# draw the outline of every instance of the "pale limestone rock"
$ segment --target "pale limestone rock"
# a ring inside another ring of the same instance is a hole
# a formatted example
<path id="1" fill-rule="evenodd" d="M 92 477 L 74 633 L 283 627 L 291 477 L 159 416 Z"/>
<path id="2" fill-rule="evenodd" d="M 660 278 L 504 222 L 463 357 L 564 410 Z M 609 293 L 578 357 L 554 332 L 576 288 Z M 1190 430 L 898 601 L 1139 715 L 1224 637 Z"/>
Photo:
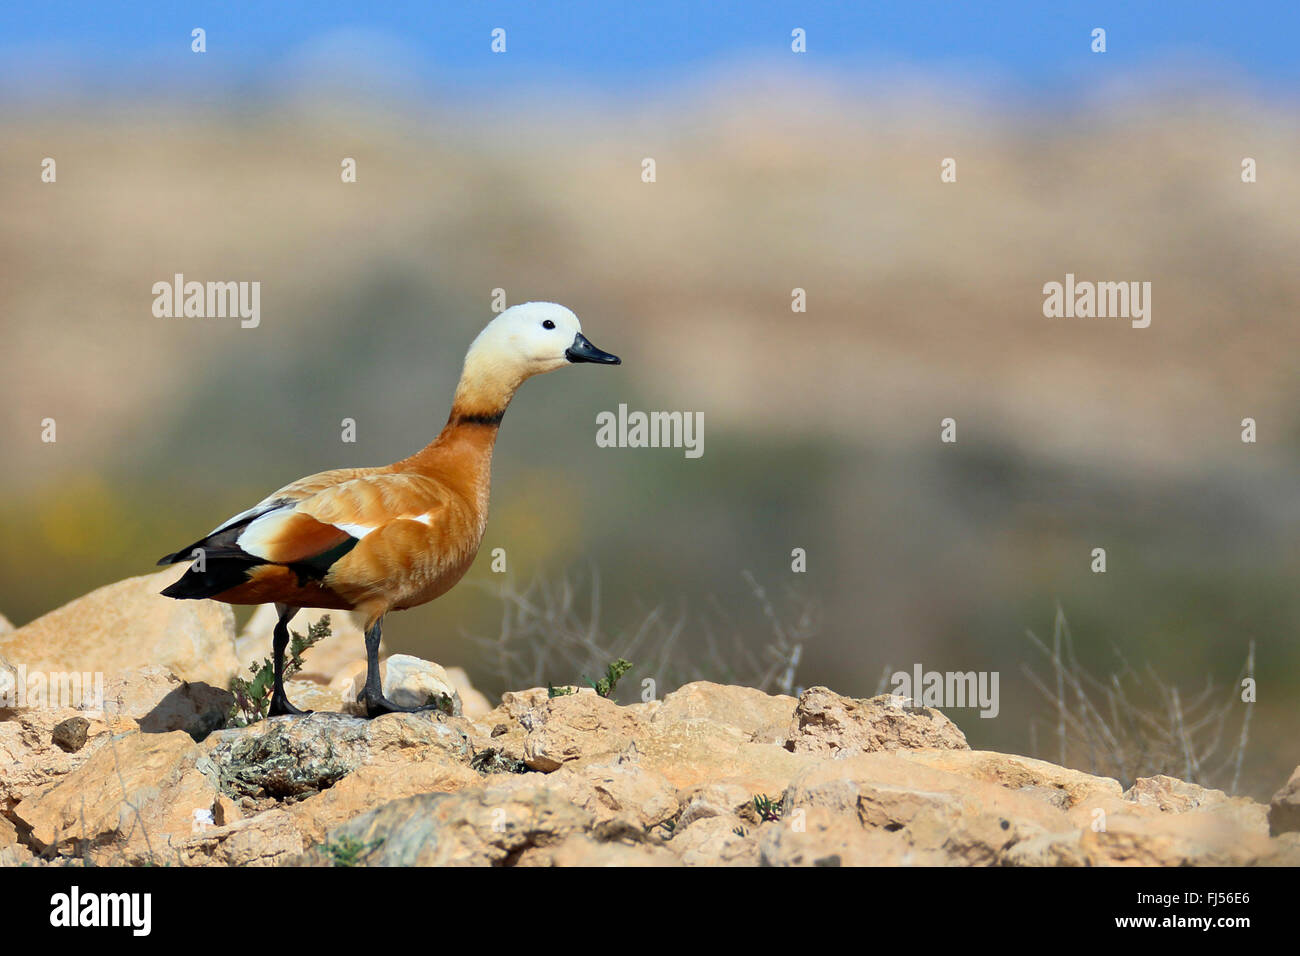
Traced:
<path id="1" fill-rule="evenodd" d="M 1063 812 L 1034 797 L 993 784 L 929 768 L 892 753 L 871 753 L 818 764 L 793 781 L 783 797 L 783 822 L 794 821 L 799 810 L 818 808 L 855 817 L 862 825 L 901 834 L 916 851 L 942 851 L 955 863 L 989 865 L 1004 862 L 1007 850 L 1025 839 L 1049 834 L 1067 842 L 1076 842 L 1079 833 Z"/>
<path id="2" fill-rule="evenodd" d="M 742 865 L 1298 865 L 1300 832 L 1269 838 L 1263 805 L 1165 777 L 1145 778 L 1123 793 L 1117 782 L 1024 757 L 963 749 L 913 749 L 907 745 L 934 735 L 935 715 L 902 712 L 927 724 L 902 728 L 879 719 L 871 701 L 854 701 L 821 691 L 800 701 L 805 714 L 833 715 L 802 728 L 819 749 L 786 750 L 770 730 L 790 700 L 704 683 L 689 685 L 653 707 L 617 705 L 588 691 L 551 699 L 544 688 L 514 693 L 476 721 L 428 713 L 389 715 L 371 721 L 327 712 L 217 731 L 196 747 L 184 733 L 141 734 L 129 712 L 148 717 L 164 699 L 190 688 L 162 672 L 126 674 L 107 696 L 105 713 L 37 707 L 0 713 L 0 866 L 42 861 L 30 851 L 80 857 L 96 864 L 247 865 L 350 863 L 373 865 L 404 863 L 541 866 Z M 335 694 L 321 682 L 301 681 L 290 688 L 300 703 L 309 693 Z M 755 807 L 756 795 L 779 799 L 777 819 Z M 548 772 L 517 772 L 525 756 Z M 470 763 L 489 747 L 501 757 Z M 854 753 L 883 742 L 898 749 Z"/>
<path id="3" fill-rule="evenodd" d="M 674 854 L 661 847 L 646 843 L 614 842 L 599 841 L 585 834 L 571 834 L 556 844 L 529 848 L 519 854 L 516 865 L 522 867 L 667 867 L 680 866 L 681 862 Z"/>
<path id="4" fill-rule="evenodd" d="M 1245 797 L 1229 797 L 1223 791 L 1210 789 L 1166 775 L 1158 775 L 1150 778 L 1139 778 L 1123 795 L 1125 800 L 1166 813 L 1202 812 L 1230 818 L 1235 824 L 1266 836 L 1269 832 L 1269 808 Z"/>
<path id="5" fill-rule="evenodd" d="M 121 718 L 89 719 L 85 744 L 76 752 L 68 752 L 54 742 L 54 728 L 67 720 L 84 715 L 79 710 L 32 708 L 8 713 L 10 718 L 0 721 L 0 806 L 0 812 L 7 811 L 36 791 L 47 789 L 59 779 L 84 764 L 113 733 L 127 733 L 137 728 L 133 720 Z"/>
<path id="6" fill-rule="evenodd" d="M 460 701 L 460 714 L 472 719 L 482 718 L 493 710 L 485 695 L 472 687 L 464 670 L 458 667 L 442 668 L 436 664 L 404 655 L 395 655 L 380 661 L 381 686 L 389 699 L 403 706 L 424 706 L 428 699 L 428 693 L 441 693 Z M 342 664 L 328 684 L 328 689 L 340 699 L 342 712 L 365 716 L 355 699 L 364 686 L 368 665 L 363 657 Z M 389 676 L 389 660 L 400 658 L 394 679 Z M 398 693 L 402 701 L 390 695 L 394 692 Z"/>
<path id="7" fill-rule="evenodd" d="M 32 849 L 88 858 L 98 863 L 120 862 L 125 864 L 174 862 L 173 847 L 188 840 L 195 831 L 195 811 L 210 812 L 217 798 L 217 775 L 211 761 L 186 733 L 179 731 L 162 734 L 133 733 L 107 740 L 91 758 L 48 790 L 25 798 L 12 813 L 29 830 Z"/>
<path id="8" fill-rule="evenodd" d="M 1129 789 L 1123 793 L 1124 798 L 1141 806 L 1150 807 L 1166 812 L 1180 813 L 1220 803 L 1228 799 L 1223 791 L 1207 789 L 1167 775 L 1156 776 L 1137 779 Z"/>
<path id="9" fill-rule="evenodd" d="M 752 825 L 733 814 L 697 818 L 686 824 L 679 822 L 666 846 L 672 852 L 678 855 L 685 866 L 754 866 L 759 864 L 758 833 Z"/>
<path id="10" fill-rule="evenodd" d="M 563 766 L 548 779 L 548 785 L 556 788 L 576 805 L 590 812 L 598 824 L 621 816 L 632 819 L 643 829 L 655 826 L 674 817 L 678 811 L 677 791 L 663 775 L 631 761 L 622 762 L 615 760 Z"/>
<path id="11" fill-rule="evenodd" d="M 895 752 L 901 757 L 932 768 L 996 784 L 1044 799 L 1061 809 L 1069 809 L 1081 804 L 1093 805 L 1100 800 L 1121 798 L 1122 786 L 1112 778 L 1095 776 L 1032 758 L 985 751 L 938 749 L 914 750 L 900 749 Z"/>
<path id="12" fill-rule="evenodd" d="M 129 717 L 136 721 L 143 732 L 157 733 L 182 730 L 198 741 L 223 725 L 234 701 L 231 692 L 201 683 L 187 683 L 161 667 L 149 666 L 110 677 L 104 685 L 104 713 L 110 717 Z"/>
<path id="13" fill-rule="evenodd" d="M 655 715 L 662 707 L 663 701 L 658 699 L 653 699 L 648 701 L 638 701 L 626 705 L 626 709 L 635 716 L 648 721 L 653 719 Z"/>
<path id="14" fill-rule="evenodd" d="M 513 865 L 528 850 L 556 846 L 569 836 L 586 833 L 594 827 L 591 815 L 546 786 L 479 787 L 453 794 L 423 794 L 390 802 L 331 831 L 328 842 L 336 843 L 343 837 L 370 849 L 358 863 L 368 866 L 420 866 Z M 331 857 L 326 844 L 314 847 L 297 862 L 312 865 L 330 865 Z"/>
<path id="15" fill-rule="evenodd" d="M 679 807 L 680 815 L 677 822 L 679 827 L 686 827 L 698 820 L 719 816 L 728 817 L 737 815 L 751 804 L 755 794 L 746 788 L 734 783 L 704 783 L 679 791 Z"/>
<path id="16" fill-rule="evenodd" d="M 518 691 L 509 691 L 503 694 L 501 703 L 495 708 L 477 719 L 485 725 L 504 724 L 508 726 L 515 724 L 527 731 L 531 729 L 534 723 L 540 722 L 539 709 L 545 706 L 550 697 L 548 688 L 539 687 Z M 573 690 L 574 693 L 561 696 L 595 696 L 594 688 L 577 686 L 556 688 L 556 690 Z M 631 707 L 626 709 L 632 714 Z"/>
<path id="17" fill-rule="evenodd" d="M 85 595 L 0 638 L 0 653 L 14 666 L 24 665 L 28 673 L 102 673 L 105 679 L 151 665 L 162 667 L 184 680 L 225 688 L 240 669 L 235 653 L 233 610 L 227 605 L 208 600 L 173 600 L 158 593 L 179 576 L 183 569 L 171 568 L 158 573 L 119 581 Z"/>
<path id="18" fill-rule="evenodd" d="M 734 728 L 751 740 L 766 743 L 782 743 L 798 702 L 792 697 L 768 694 L 753 688 L 715 684 L 705 680 L 684 685 L 666 696 L 653 714 L 654 723 L 665 723 L 681 720 L 702 719 Z"/>
<path id="19" fill-rule="evenodd" d="M 934 708 L 900 706 L 898 698 L 886 694 L 866 700 L 844 697 L 822 687 L 812 687 L 800 697 L 789 726 L 785 748 L 796 753 L 812 753 L 839 757 L 871 752 L 926 748 L 969 749 L 964 734 L 945 716 Z"/>
<path id="20" fill-rule="evenodd" d="M 431 760 L 409 763 L 394 760 L 363 765 L 340 779 L 337 783 L 303 800 L 289 805 L 289 811 L 297 829 L 309 844 L 323 840 L 328 830 L 394 800 L 419 794 L 448 793 L 482 785 L 483 778 L 465 764 L 444 760 Z"/>
<path id="21" fill-rule="evenodd" d="M 222 793 L 218 795 L 213 808 L 214 823 L 219 827 L 227 826 L 245 818 L 245 814 L 240 809 L 238 805 L 226 794 Z"/>
<path id="22" fill-rule="evenodd" d="M 556 770 L 565 763 L 583 758 L 589 759 L 629 752 L 634 739 L 644 732 L 645 724 L 612 701 L 593 694 L 568 695 L 546 700 L 524 715 L 526 728 L 531 724 L 524 742 L 524 760 L 530 768 L 546 772 Z"/>
<path id="23" fill-rule="evenodd" d="M 818 763 L 818 758 L 810 754 L 792 753 L 775 744 L 750 742 L 747 734 L 737 728 L 701 718 L 669 721 L 651 721 L 646 732 L 636 738 L 636 748 L 642 765 L 660 772 L 677 788 L 685 789 L 707 783 L 734 783 L 746 789 L 751 794 L 779 794 L 799 772 Z"/>
<path id="24" fill-rule="evenodd" d="M 758 831 L 757 848 L 760 864 L 767 866 L 931 866 L 951 863 L 950 859 L 940 850 L 915 846 L 905 835 L 884 830 L 865 828 L 852 816 L 814 807 L 807 810 L 797 824 L 784 820 L 764 824 Z"/>
<path id="25" fill-rule="evenodd" d="M 17 830 L 13 823 L 5 817 L 0 814 L 0 848 L 11 846 L 19 843 Z"/>
<path id="26" fill-rule="evenodd" d="M 32 866 L 38 862 L 36 857 L 24 846 L 20 844 L 12 844 L 10 845 L 0 845 L 0 867 L 19 867 Z"/>
<path id="27" fill-rule="evenodd" d="M 1271 834 L 1276 835 L 1300 831 L 1300 767 L 1297 767 L 1287 782 L 1271 799 L 1268 811 L 1268 818 Z"/>
<path id="28" fill-rule="evenodd" d="M 176 861 L 183 866 L 233 866 L 250 867 L 273 866 L 301 854 L 305 846 L 303 835 L 297 830 L 293 816 L 283 809 L 274 809 L 253 817 L 238 819 L 226 825 L 209 828 L 178 844 L 174 850 Z"/>
<path id="29" fill-rule="evenodd" d="M 333 688 L 310 680 L 295 678 L 285 681 L 285 691 L 290 701 L 298 708 L 314 712 L 359 715 L 359 706 L 353 701 L 345 700 L 344 696 Z"/>
<path id="30" fill-rule="evenodd" d="M 0 707 L 17 703 L 17 682 L 18 674 L 16 668 L 7 661 L 4 657 L 0 655 Z M 0 634 L 7 633 L 0 629 Z"/>
<path id="31" fill-rule="evenodd" d="M 1276 853 L 1277 848 L 1266 836 L 1239 826 L 1227 816 L 1214 813 L 1192 812 L 1177 814 L 1108 814 L 1104 830 L 1084 829 L 1081 844 L 1093 865 L 1186 866 L 1234 866 L 1249 865 Z"/>
<path id="32" fill-rule="evenodd" d="M 442 666 L 413 656 L 400 654 L 390 656 L 381 664 L 382 684 L 384 696 L 399 707 L 421 707 L 430 703 L 431 698 L 446 697 L 452 701 L 452 715 L 462 715 L 462 705 L 459 694 Z"/>

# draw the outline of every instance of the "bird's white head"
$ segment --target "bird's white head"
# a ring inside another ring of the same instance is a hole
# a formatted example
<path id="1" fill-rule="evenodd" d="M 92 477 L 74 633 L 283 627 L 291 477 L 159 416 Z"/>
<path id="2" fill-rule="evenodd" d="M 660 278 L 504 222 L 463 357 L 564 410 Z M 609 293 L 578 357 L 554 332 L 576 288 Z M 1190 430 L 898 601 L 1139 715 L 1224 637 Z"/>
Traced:
<path id="1" fill-rule="evenodd" d="M 525 379 L 575 363 L 622 364 L 619 358 L 596 347 L 583 335 L 578 318 L 572 311 L 558 304 L 543 302 L 528 302 L 508 308 L 488 324 L 473 341 L 467 354 L 458 398 L 463 404 L 481 407 L 497 404 L 502 408 Z"/>
<path id="2" fill-rule="evenodd" d="M 582 333 L 578 318 L 572 311 L 558 304 L 543 302 L 528 302 L 508 308 L 485 327 L 471 345 L 467 358 L 467 366 L 472 362 L 512 368 L 520 373 L 520 380 L 578 362 L 592 362 L 602 364 L 620 364 L 620 359 L 593 346 Z"/>

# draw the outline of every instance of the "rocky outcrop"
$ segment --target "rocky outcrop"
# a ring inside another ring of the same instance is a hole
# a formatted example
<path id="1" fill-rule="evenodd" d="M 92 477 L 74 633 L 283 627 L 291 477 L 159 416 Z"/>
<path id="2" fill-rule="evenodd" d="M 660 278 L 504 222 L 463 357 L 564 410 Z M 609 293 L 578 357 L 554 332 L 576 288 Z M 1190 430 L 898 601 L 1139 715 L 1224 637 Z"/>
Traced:
<path id="1" fill-rule="evenodd" d="M 234 619 L 230 606 L 211 601 L 179 601 L 161 596 L 160 591 L 177 578 L 184 569 L 170 568 L 159 573 L 132 578 L 100 588 L 16 630 L 0 636 L 0 655 L 16 668 L 22 666 L 28 674 L 99 674 L 105 679 L 150 666 L 160 666 L 183 681 L 201 682 L 225 689 L 240 668 L 235 652 Z M 73 707 L 79 702 L 63 701 Z"/>
<path id="2" fill-rule="evenodd" d="M 705 682 L 690 683 L 658 700 L 622 706 L 585 688 L 534 688 L 507 693 L 494 708 L 452 671 L 418 659 L 391 657 L 384 662 L 385 693 L 417 704 L 446 693 L 455 707 L 368 719 L 348 713 L 352 701 L 334 682 L 358 669 L 353 661 L 333 676 L 308 674 L 290 684 L 292 699 L 319 712 L 224 728 L 232 698 L 223 690 L 148 664 L 112 673 L 98 708 L 39 705 L 0 711 L 0 865 L 64 863 L 212 866 L 501 865 L 505 866 L 1192 865 L 1300 865 L 1297 801 L 1300 773 L 1267 806 L 1168 777 L 1141 778 L 1125 791 L 1118 782 L 1026 757 L 970 749 L 960 730 L 941 713 L 887 697 L 856 700 L 817 686 L 795 698 Z"/>
<path id="3" fill-rule="evenodd" d="M 1297 767 L 1285 785 L 1272 797 L 1268 810 L 1268 820 L 1271 834 L 1275 835 L 1300 832 L 1300 767 Z"/>
<path id="4" fill-rule="evenodd" d="M 813 687 L 802 695 L 795 709 L 786 738 L 785 748 L 791 752 L 841 756 L 904 749 L 931 748 L 965 750 L 969 748 L 964 735 L 947 717 L 933 708 L 913 706 L 900 697 L 885 695 L 863 700 L 843 697 L 823 687 Z"/>
<path id="5" fill-rule="evenodd" d="M 161 667 L 146 667 L 112 677 L 106 682 L 103 709 L 108 716 L 134 719 L 142 731 L 148 733 L 164 733 L 180 729 L 199 742 L 224 725 L 235 699 L 230 692 L 204 683 L 183 681 Z"/>
<path id="6" fill-rule="evenodd" d="M 136 729 L 134 722 L 108 719 L 87 719 L 81 711 L 59 708 L 34 708 L 16 711 L 0 711 L 0 802 L 0 814 L 10 814 L 16 806 L 31 795 L 49 788 L 90 759 L 112 734 Z M 55 740 L 55 729 L 78 717 L 86 720 L 83 742 L 79 748 L 70 751 Z"/>
<path id="7" fill-rule="evenodd" d="M 210 816 L 218 791 L 215 767 L 189 735 L 178 731 L 164 734 L 133 733 L 109 738 L 88 761 L 69 773 L 47 791 L 18 804 L 9 816 L 23 832 L 23 840 L 36 854 L 79 858 L 100 863 L 132 864 L 171 861 L 173 848 L 189 839 L 199 824 Z"/>

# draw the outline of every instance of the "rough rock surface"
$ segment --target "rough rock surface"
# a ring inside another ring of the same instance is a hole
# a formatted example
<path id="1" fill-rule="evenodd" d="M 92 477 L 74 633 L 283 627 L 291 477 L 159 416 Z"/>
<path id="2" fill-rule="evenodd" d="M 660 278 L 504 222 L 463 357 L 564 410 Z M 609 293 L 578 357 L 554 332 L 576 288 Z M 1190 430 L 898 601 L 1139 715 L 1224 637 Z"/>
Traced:
<path id="1" fill-rule="evenodd" d="M 812 687 L 799 698 L 789 729 L 785 746 L 791 752 L 843 756 L 855 754 L 904 749 L 931 748 L 969 750 L 964 734 L 947 717 L 933 708 L 909 706 L 899 697 L 884 695 L 869 699 L 855 699 L 841 696 L 824 687 Z"/>
<path id="2" fill-rule="evenodd" d="M 4 657 L 0 655 L 0 702 L 16 702 L 17 678 L 17 670 Z M 0 635 L 7 633 L 0 629 Z"/>
<path id="3" fill-rule="evenodd" d="M 241 669 L 235 654 L 234 619 L 230 606 L 211 601 L 173 600 L 158 593 L 181 574 L 183 569 L 171 568 L 158 573 L 124 580 L 89 593 L 0 638 L 0 654 L 14 667 L 25 666 L 27 673 L 101 673 L 105 678 L 149 666 L 161 666 L 182 680 L 202 682 L 221 688 L 229 687 L 230 679 Z"/>
<path id="4" fill-rule="evenodd" d="M 1283 833 L 1300 832 L 1300 767 L 1297 767 L 1285 785 L 1271 799 L 1268 811 L 1268 820 L 1271 833 L 1276 836 Z"/>
<path id="5" fill-rule="evenodd" d="M 161 667 L 148 667 L 115 676 L 106 681 L 103 710 L 108 717 L 132 717 L 144 733 L 164 733 L 176 730 L 184 731 L 198 741 L 224 725 L 235 698 L 229 691 L 198 682 L 185 682 Z"/>
<path id="6" fill-rule="evenodd" d="M 189 839 L 203 811 L 210 812 L 218 793 L 215 768 L 188 734 L 179 731 L 165 734 L 132 733 L 108 739 L 89 760 L 65 776 L 48 791 L 20 802 L 10 816 L 24 832 L 24 841 L 34 852 L 85 858 L 100 863 L 119 862 L 125 864 L 170 860 L 172 847 Z"/>
<path id="7" fill-rule="evenodd" d="M 423 794 L 388 803 L 335 830 L 326 843 L 294 863 L 327 864 L 337 861 L 340 844 L 359 847 L 365 865 L 405 865 L 428 866 L 459 865 L 554 865 L 558 862 L 593 862 L 597 865 L 672 862 L 671 857 L 662 855 L 640 828 L 616 822 L 601 824 L 588 812 L 545 784 L 529 782 L 523 786 L 483 786 L 457 794 Z M 590 851 L 598 852 L 595 860 L 587 861 Z M 577 837 L 581 850 L 570 843 Z"/>
<path id="8" fill-rule="evenodd" d="M 37 705 L 0 711 L 0 865 L 137 864 L 211 866 L 447 864 L 524 866 L 1169 865 L 1300 865 L 1300 770 L 1267 806 L 1169 777 L 1140 778 L 1131 786 L 1026 757 L 969 749 L 959 729 L 934 709 L 901 707 L 893 698 L 853 699 L 817 686 L 796 699 L 706 682 L 688 684 L 659 700 L 622 706 L 585 688 L 552 698 L 545 687 L 507 693 L 493 708 L 460 676 L 417 659 L 388 658 L 384 665 L 390 697 L 402 686 L 418 704 L 437 686 L 458 693 L 468 717 L 430 711 L 365 719 L 351 714 L 336 681 L 357 669 L 350 661 L 332 678 L 307 674 L 289 686 L 294 700 L 319 712 L 223 729 L 231 698 L 225 691 L 145 663 L 109 674 L 101 709 Z M 209 624 L 228 639 L 225 621 Z"/>
<path id="9" fill-rule="evenodd" d="M 381 666 L 383 694 L 398 707 L 423 707 L 440 698 L 447 700 L 450 715 L 459 716 L 463 713 L 460 696 L 445 670 L 440 665 L 409 655 L 391 655 Z"/>
<path id="10" fill-rule="evenodd" d="M 237 797 L 303 798 L 329 788 L 365 764 L 398 761 L 410 765 L 429 762 L 469 763 L 468 723 L 457 719 L 438 720 L 431 714 L 390 714 L 373 720 L 336 714 L 317 713 L 302 717 L 276 717 L 249 727 L 216 732 L 204 743 L 220 777 L 222 790 Z"/>

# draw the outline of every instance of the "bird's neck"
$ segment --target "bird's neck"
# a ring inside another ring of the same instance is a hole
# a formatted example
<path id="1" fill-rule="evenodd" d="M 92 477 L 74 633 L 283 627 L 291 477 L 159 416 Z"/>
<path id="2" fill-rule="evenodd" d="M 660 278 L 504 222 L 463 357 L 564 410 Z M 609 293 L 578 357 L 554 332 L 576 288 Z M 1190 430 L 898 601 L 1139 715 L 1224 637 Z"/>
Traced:
<path id="1" fill-rule="evenodd" d="M 518 374 L 490 362 L 476 361 L 472 354 L 467 360 L 465 368 L 455 393 L 451 411 L 445 426 L 437 437 L 425 448 L 400 464 L 426 471 L 440 472 L 451 462 L 457 470 L 469 473 L 480 473 L 485 481 L 490 468 L 491 457 L 498 431 L 506 409 L 523 380 Z"/>
<path id="2" fill-rule="evenodd" d="M 447 425 L 448 429 L 457 424 L 499 424 L 514 395 L 522 383 L 523 378 L 509 370 L 481 364 L 473 366 L 468 362 L 457 387 Z"/>

